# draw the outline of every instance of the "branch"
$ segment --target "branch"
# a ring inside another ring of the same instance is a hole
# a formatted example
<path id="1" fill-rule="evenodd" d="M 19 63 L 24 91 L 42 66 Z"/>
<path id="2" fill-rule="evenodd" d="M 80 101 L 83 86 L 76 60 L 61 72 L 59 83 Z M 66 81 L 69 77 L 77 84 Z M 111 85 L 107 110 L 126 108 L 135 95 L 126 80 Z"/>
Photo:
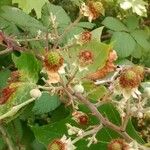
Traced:
<path id="1" fill-rule="evenodd" d="M 0 116 L 0 120 L 3 120 L 5 118 L 10 117 L 14 115 L 22 108 L 35 100 L 35 98 L 32 98 L 16 106 L 12 107 L 13 108 L 6 113 Z"/>
<path id="2" fill-rule="evenodd" d="M 0 55 L 3 55 L 9 53 L 13 51 L 13 49 L 7 49 L 9 48 L 6 49 L 2 51 L 0 51 Z"/>
<path id="3" fill-rule="evenodd" d="M 9 149 L 10 150 L 17 150 L 17 149 L 14 144 L 10 136 L 5 128 L 1 123 L 0 125 L 0 131 L 3 139 L 6 143 Z"/>
<path id="4" fill-rule="evenodd" d="M 122 123 L 122 127 L 121 127 L 123 131 L 125 131 L 129 120 L 131 115 L 130 112 L 130 99 L 127 100 L 126 109 L 126 114 L 124 119 Z"/>
<path id="5" fill-rule="evenodd" d="M 85 137 L 90 135 L 95 134 L 104 127 L 103 126 L 102 124 L 98 126 L 91 130 L 85 132 L 80 136 L 76 138 L 72 141 L 73 144 L 77 142 L 81 139 Z"/>
<path id="6" fill-rule="evenodd" d="M 125 139 L 129 142 L 133 141 L 133 139 L 124 131 L 122 131 L 122 129 L 109 121 L 107 118 L 103 117 L 103 116 L 98 110 L 94 104 L 93 104 L 85 97 L 80 93 L 78 93 L 74 92 L 71 88 L 67 88 L 66 86 L 66 90 L 73 96 L 74 96 L 87 106 L 91 111 L 99 120 L 103 125 L 117 132 L 118 133 Z"/>
<path id="7" fill-rule="evenodd" d="M 83 15 L 79 14 L 78 18 L 65 29 L 62 35 L 59 36 L 59 38 L 54 46 L 54 49 L 57 48 L 58 45 L 61 40 L 62 39 L 63 39 L 65 35 L 66 37 L 66 35 L 77 23 L 81 20 L 82 16 Z"/>

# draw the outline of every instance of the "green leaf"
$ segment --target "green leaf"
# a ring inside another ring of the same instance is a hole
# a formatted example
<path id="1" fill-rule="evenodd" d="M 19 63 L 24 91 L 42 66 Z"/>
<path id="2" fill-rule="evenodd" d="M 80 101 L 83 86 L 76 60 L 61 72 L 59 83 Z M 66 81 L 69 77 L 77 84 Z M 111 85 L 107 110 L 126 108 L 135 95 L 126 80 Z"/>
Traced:
<path id="1" fill-rule="evenodd" d="M 143 48 L 138 44 L 136 44 L 136 48 L 134 50 L 132 54 L 133 57 L 138 59 L 142 57 Z"/>
<path id="2" fill-rule="evenodd" d="M 136 44 L 135 40 L 134 40 L 130 34 L 125 32 L 114 32 L 111 40 L 112 41 L 114 42 L 114 48 L 117 52 L 118 56 L 122 58 L 130 56 L 135 48 Z"/>
<path id="3" fill-rule="evenodd" d="M 17 90 L 11 94 L 13 95 L 10 96 L 5 104 L 0 105 L 0 120 L 1 120 L 8 119 L 6 118 L 13 120 L 11 119 L 15 119 L 13 117 L 17 114 L 20 109 L 27 105 L 28 104 L 32 102 L 30 101 L 27 102 L 28 99 L 31 99 L 30 92 L 31 89 L 35 88 L 36 85 L 32 83 L 19 82 L 17 83 L 13 83 L 8 87 L 13 88 Z M 19 110 L 13 109 L 13 107 L 17 107 L 18 105 L 19 109 Z"/>
<path id="4" fill-rule="evenodd" d="M 15 4 L 17 3 L 19 7 L 20 8 L 25 12 L 28 14 L 29 13 L 33 10 L 31 9 L 34 9 L 37 16 L 37 18 L 41 18 L 41 10 L 43 5 L 47 2 L 49 1 L 47 0 L 12 0 L 12 3 Z"/>
<path id="5" fill-rule="evenodd" d="M 12 4 L 12 0 L 0 0 L 0 6 L 5 5 L 11 5 Z"/>
<path id="6" fill-rule="evenodd" d="M 34 126 L 31 127 L 35 135 L 35 137 L 47 147 L 50 142 L 55 139 L 61 138 L 64 134 L 67 135 L 67 132 L 66 123 L 71 123 L 69 124 L 74 125 L 72 120 L 71 117 L 72 116 L 69 116 L 65 118 L 64 119 L 48 125 L 40 127 Z M 107 145 L 111 140 L 115 139 L 120 138 L 120 135 L 114 131 L 105 127 L 98 132 L 96 137 L 98 141 L 98 143 L 97 144 L 93 144 L 87 149 L 91 149 L 91 150 L 95 149 L 99 149 L 99 148 L 101 145 L 104 150 L 107 150 Z M 99 108 L 100 112 L 105 116 L 107 116 L 110 121 L 117 125 L 119 125 L 121 124 L 121 120 L 120 116 L 118 112 L 112 104 L 106 104 L 100 107 Z M 131 123 L 129 123 L 128 126 L 129 126 L 127 130 L 131 136 L 132 137 L 140 143 L 143 143 L 143 141 L 139 135 L 137 133 L 133 127 Z M 87 148 L 88 141 L 87 143 L 86 138 L 84 138 L 75 144 L 78 150 L 82 150 Z M 83 105 L 80 105 L 83 107 L 79 107 L 79 110 L 88 114 L 89 115 L 90 113 L 88 109 Z M 93 122 L 94 117 L 89 116 L 90 120 L 91 123 Z M 71 135 L 71 139 L 73 139 L 76 137 L 72 136 Z M 95 122 L 94 120 L 95 126 L 98 122 Z M 79 127 L 77 124 L 75 126 Z M 90 125 L 94 125 L 94 124 L 90 124 Z M 82 127 L 80 126 L 80 128 L 84 128 Z M 63 114 L 63 111 L 62 112 Z"/>
<path id="7" fill-rule="evenodd" d="M 48 93 L 47 92 L 43 92 L 41 97 L 37 100 L 35 102 L 34 106 L 32 110 L 34 113 L 34 114 L 38 115 L 39 114 L 47 113 L 56 109 L 61 103 L 58 96 L 56 95 L 52 95 L 52 96 Z"/>
<path id="8" fill-rule="evenodd" d="M 126 128 L 128 134 L 134 139 L 136 139 L 137 142 L 141 144 L 144 144 L 145 142 L 139 135 L 137 131 L 135 129 L 130 119 L 127 126 L 127 130 Z"/>
<path id="9" fill-rule="evenodd" d="M 92 39 L 96 39 L 98 41 L 102 41 L 100 40 L 101 38 L 101 37 L 104 26 L 94 29 L 91 33 L 92 33 Z"/>
<path id="10" fill-rule="evenodd" d="M 80 22 L 76 25 L 79 27 L 86 28 L 86 29 L 90 29 L 94 28 L 95 24 L 94 23 L 86 22 Z"/>
<path id="11" fill-rule="evenodd" d="M 42 15 L 41 19 L 44 25 L 48 27 L 49 26 L 51 25 L 50 20 L 49 21 L 51 14 L 55 16 L 56 16 L 56 22 L 58 23 L 58 27 L 61 27 L 65 25 L 65 26 L 69 24 L 70 22 L 71 24 L 71 21 L 69 17 L 62 7 L 61 6 L 57 6 L 50 3 L 48 3 L 44 5 L 42 11 Z"/>
<path id="12" fill-rule="evenodd" d="M 127 27 L 120 21 L 118 19 L 111 17 L 107 17 L 103 20 L 102 24 L 108 28 L 115 31 L 128 31 Z"/>
<path id="13" fill-rule="evenodd" d="M 18 141 L 16 140 L 21 141 L 23 134 L 22 126 L 21 122 L 18 118 L 16 119 L 15 119 L 7 124 L 7 127 L 6 125 L 8 133 L 10 134 L 13 140 L 13 141 L 17 142 Z"/>
<path id="14" fill-rule="evenodd" d="M 33 54 L 25 52 L 20 54 L 22 55 L 18 57 L 13 54 L 12 56 L 13 62 L 14 60 L 15 66 L 19 69 L 17 70 L 21 71 L 21 80 L 24 81 L 28 81 L 36 83 L 38 81 L 39 77 L 40 76 L 38 76 L 41 69 L 41 65 L 40 63 Z"/>
<path id="15" fill-rule="evenodd" d="M 128 16 L 128 18 L 124 21 L 129 30 L 134 30 L 138 27 L 139 23 L 139 18 L 136 16 Z"/>
<path id="16" fill-rule="evenodd" d="M 74 39 L 74 35 L 78 35 L 83 32 L 84 32 L 84 29 L 80 27 L 73 27 L 71 31 L 67 33 L 65 37 L 63 38 L 62 42 L 64 45 L 69 42 L 73 37 Z M 59 31 L 61 32 L 59 33 L 63 33 L 64 29 L 65 28 L 61 28 Z"/>
<path id="17" fill-rule="evenodd" d="M 91 102 L 99 102 L 97 101 L 101 99 L 99 98 L 102 98 L 106 92 L 107 91 L 105 87 L 106 86 L 98 86 L 93 83 L 94 82 L 84 82 L 83 85 L 85 90 L 87 94 L 87 97 L 91 100 L 93 101 Z"/>
<path id="18" fill-rule="evenodd" d="M 1 8 L 0 6 L 0 27 L 8 30 L 9 28 L 10 33 L 15 34 L 13 33 L 14 31 L 17 32 L 19 27 L 21 29 L 24 31 L 29 34 L 34 35 L 36 35 L 38 30 L 45 31 L 46 31 L 46 29 L 39 21 L 23 12 L 19 9 L 15 7 L 6 6 L 2 6 Z M 13 31 L 10 30 L 13 29 Z"/>
<path id="19" fill-rule="evenodd" d="M 150 42 L 148 40 L 149 36 L 146 30 L 136 30 L 131 33 L 131 34 L 136 41 L 140 46 L 146 50 L 150 49 Z"/>
<path id="20" fill-rule="evenodd" d="M 0 72 L 0 89 L 4 88 L 7 84 L 7 81 L 10 76 L 10 70 L 6 69 L 1 71 Z"/>
<path id="21" fill-rule="evenodd" d="M 84 77 L 88 75 L 86 74 L 93 73 L 99 69 L 101 69 L 105 64 L 108 58 L 109 52 L 111 48 L 111 46 L 97 41 L 98 40 L 93 40 L 87 43 L 82 46 L 75 46 L 70 49 L 68 53 L 68 51 L 62 51 L 62 54 L 66 62 L 71 65 L 76 62 L 79 57 L 79 53 L 84 50 L 88 50 L 92 52 L 94 58 L 92 64 L 90 64 L 86 67 L 88 67 L 88 70 L 85 70 L 81 72 L 78 72 L 77 76 L 82 77 Z M 69 66 L 71 67 L 73 66 Z"/>

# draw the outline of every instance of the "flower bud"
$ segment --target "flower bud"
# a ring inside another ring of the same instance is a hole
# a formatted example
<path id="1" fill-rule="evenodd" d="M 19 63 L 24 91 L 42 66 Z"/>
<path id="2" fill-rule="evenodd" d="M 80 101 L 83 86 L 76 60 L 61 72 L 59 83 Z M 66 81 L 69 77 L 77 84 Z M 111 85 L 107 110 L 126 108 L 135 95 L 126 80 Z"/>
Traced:
<path id="1" fill-rule="evenodd" d="M 42 94 L 40 90 L 38 89 L 32 89 L 30 92 L 30 96 L 33 98 L 37 98 L 41 97 Z"/>
<path id="2" fill-rule="evenodd" d="M 150 87 L 146 87 L 144 90 L 145 95 L 149 98 L 150 98 Z"/>
<path id="3" fill-rule="evenodd" d="M 75 92 L 79 93 L 83 93 L 84 91 L 84 87 L 80 84 L 76 84 L 73 89 L 74 89 Z"/>

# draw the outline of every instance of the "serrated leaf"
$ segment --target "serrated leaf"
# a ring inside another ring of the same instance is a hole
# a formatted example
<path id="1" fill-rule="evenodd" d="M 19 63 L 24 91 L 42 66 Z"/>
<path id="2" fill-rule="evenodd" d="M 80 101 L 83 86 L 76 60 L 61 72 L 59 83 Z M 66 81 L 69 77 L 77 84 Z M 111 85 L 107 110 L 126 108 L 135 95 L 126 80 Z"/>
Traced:
<path id="1" fill-rule="evenodd" d="M 80 22 L 76 25 L 79 27 L 85 28 L 87 29 L 91 29 L 96 25 L 94 23 L 86 22 Z"/>
<path id="2" fill-rule="evenodd" d="M 21 71 L 21 80 L 24 81 L 28 81 L 36 83 L 38 81 L 39 77 L 40 76 L 38 76 L 41 69 L 41 65 L 40 63 L 32 53 L 27 53 L 25 52 L 20 54 L 22 55 L 18 57 L 13 54 L 12 56 L 13 62 L 14 60 L 15 66 L 19 69 L 17 70 Z"/>
<path id="3" fill-rule="evenodd" d="M 92 33 L 92 39 L 95 39 L 100 42 L 101 40 L 100 41 L 102 33 L 104 26 L 94 29 L 91 33 Z"/>
<path id="4" fill-rule="evenodd" d="M 126 20 L 124 21 L 129 30 L 133 30 L 137 28 L 139 24 L 139 18 L 136 16 L 128 16 Z"/>
<path id="5" fill-rule="evenodd" d="M 142 30 L 136 30 L 131 33 L 131 34 L 139 45 L 146 50 L 150 49 L 150 42 L 148 40 L 149 36 L 147 32 L 148 31 Z"/>
<path id="6" fill-rule="evenodd" d="M 32 110 L 34 113 L 34 114 L 38 115 L 39 114 L 47 113 L 56 109 L 61 103 L 58 96 L 56 95 L 52 95 L 52 96 L 48 93 L 47 92 L 43 92 L 41 97 L 37 100 L 35 102 L 34 106 Z"/>
<path id="7" fill-rule="evenodd" d="M 6 6 L 2 6 L 1 8 L 0 6 L 0 27 L 2 24 L 2 27 L 0 28 L 6 29 L 4 31 L 9 29 L 10 33 L 15 34 L 12 32 L 16 32 L 20 31 L 17 29 L 19 28 L 31 35 L 36 35 L 38 30 L 45 31 L 46 31 L 46 29 L 39 21 L 32 17 L 28 15 L 19 9 L 15 7 Z M 10 30 L 13 29 L 13 31 Z"/>
<path id="8" fill-rule="evenodd" d="M 111 17 L 107 17 L 103 20 L 102 24 L 108 28 L 115 31 L 128 31 L 127 27 L 119 20 L 115 18 Z"/>
<path id="9" fill-rule="evenodd" d="M 12 4 L 12 0 L 1 0 L 0 2 L 0 6 L 5 5 L 11 5 Z"/>
<path id="10" fill-rule="evenodd" d="M 87 66 L 88 70 L 83 70 L 85 71 L 79 72 L 78 71 L 77 76 L 82 77 L 84 77 L 88 75 L 86 74 L 93 73 L 99 69 L 101 69 L 105 64 L 108 58 L 109 52 L 111 48 L 111 46 L 97 41 L 98 40 L 93 40 L 81 46 L 76 46 L 72 47 L 69 51 L 63 51 L 61 52 L 65 60 L 68 64 L 70 64 L 71 69 L 74 62 L 75 64 L 77 60 L 77 57 L 79 60 L 79 55 L 82 51 L 87 50 L 91 51 L 91 54 L 92 52 L 94 58 L 92 63 Z"/>
<path id="11" fill-rule="evenodd" d="M 44 5 L 42 11 L 42 15 L 41 19 L 44 25 L 47 26 L 47 27 L 51 25 L 51 23 L 49 19 L 50 19 L 51 14 L 55 16 L 56 18 L 56 22 L 58 23 L 58 27 L 60 27 L 68 25 L 70 22 L 71 24 L 71 21 L 69 17 L 62 7 L 61 6 L 57 6 L 50 3 L 48 3 Z"/>
<path id="12" fill-rule="evenodd" d="M 35 84 L 26 82 L 27 83 L 20 82 L 16 82 L 18 83 L 12 83 L 12 84 L 8 86 L 11 87 L 17 90 L 13 93 L 12 94 L 9 98 L 5 104 L 0 105 L 0 120 L 4 120 L 6 117 L 6 119 L 10 117 L 12 117 L 22 108 L 29 103 L 27 102 L 25 102 L 29 99 L 31 99 L 31 97 L 29 93 L 31 89 L 35 88 L 36 85 Z M 15 106 L 19 106 L 19 110 L 13 109 L 13 107 L 17 107 Z M 29 102 L 30 104 L 30 101 Z"/>
<path id="13" fill-rule="evenodd" d="M 135 48 L 136 44 L 135 40 L 133 38 L 129 33 L 123 32 L 114 32 L 111 40 L 112 41 L 114 42 L 114 47 L 112 47 L 116 50 L 119 57 L 124 58 L 130 56 Z"/>
<path id="14" fill-rule="evenodd" d="M 47 147 L 50 142 L 55 139 L 61 138 L 64 134 L 67 135 L 67 131 L 66 124 L 67 123 L 69 122 L 72 126 L 73 124 L 71 117 L 72 116 L 69 116 L 64 119 L 59 121 L 58 121 L 55 123 L 40 127 L 34 126 L 31 127 L 35 135 L 35 137 Z M 113 139 L 121 138 L 120 137 L 120 135 L 114 131 L 105 127 L 98 132 L 96 137 L 98 141 L 98 143 L 97 144 L 93 144 L 87 149 L 91 149 L 91 150 L 95 149 L 99 149 L 100 146 L 103 146 L 103 150 L 107 150 L 107 146 L 109 142 Z M 116 125 L 120 125 L 121 123 L 121 119 L 119 114 L 115 108 L 112 104 L 106 104 L 102 106 L 99 109 L 103 115 L 107 116 L 111 122 L 115 123 Z M 128 132 L 130 132 L 131 137 L 132 137 L 140 143 L 144 143 L 140 136 L 137 134 L 133 127 L 131 123 L 129 123 L 128 126 Z M 82 150 L 87 148 L 87 145 L 88 143 L 85 138 L 75 144 L 78 150 Z M 84 112 L 89 113 L 89 111 L 86 107 L 82 105 L 82 107 L 79 107 L 80 110 Z M 91 120 L 94 118 L 90 117 L 90 121 Z M 76 137 L 72 136 L 71 135 L 72 139 Z M 97 124 L 96 121 L 95 124 Z M 78 127 L 77 124 L 76 126 Z M 81 126 L 80 128 L 82 128 Z"/>
<path id="15" fill-rule="evenodd" d="M 105 87 L 106 86 L 98 86 L 93 83 L 94 82 L 84 82 L 83 85 L 85 90 L 87 94 L 87 97 L 91 100 L 93 101 L 91 102 L 99 102 L 97 101 L 101 99 L 99 98 L 102 98 L 106 92 L 107 91 Z"/>
<path id="16" fill-rule="evenodd" d="M 138 44 L 137 43 L 136 47 L 132 53 L 132 55 L 134 58 L 138 58 L 138 59 L 142 57 L 143 48 Z"/>
<path id="17" fill-rule="evenodd" d="M 41 18 L 41 10 L 43 5 L 47 2 L 49 1 L 47 0 L 12 0 L 12 3 L 15 4 L 17 3 L 19 7 L 20 8 L 25 12 L 28 14 L 29 13 L 34 9 L 37 16 L 37 18 Z"/>

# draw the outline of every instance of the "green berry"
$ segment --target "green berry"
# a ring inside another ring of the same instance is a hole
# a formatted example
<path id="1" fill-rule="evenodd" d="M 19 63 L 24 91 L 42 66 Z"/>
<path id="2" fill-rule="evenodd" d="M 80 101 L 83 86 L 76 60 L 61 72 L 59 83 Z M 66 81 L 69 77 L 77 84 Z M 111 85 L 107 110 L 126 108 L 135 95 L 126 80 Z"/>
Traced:
<path id="1" fill-rule="evenodd" d="M 141 80 L 136 72 L 132 70 L 134 69 L 130 68 L 127 68 L 129 69 L 126 69 L 121 73 L 119 81 L 121 87 L 124 88 L 131 89 L 139 86 L 139 85 L 141 81 Z"/>
<path id="2" fill-rule="evenodd" d="M 59 53 L 57 52 L 49 52 L 48 55 L 48 62 L 51 64 L 55 65 L 59 64 L 61 57 Z"/>

